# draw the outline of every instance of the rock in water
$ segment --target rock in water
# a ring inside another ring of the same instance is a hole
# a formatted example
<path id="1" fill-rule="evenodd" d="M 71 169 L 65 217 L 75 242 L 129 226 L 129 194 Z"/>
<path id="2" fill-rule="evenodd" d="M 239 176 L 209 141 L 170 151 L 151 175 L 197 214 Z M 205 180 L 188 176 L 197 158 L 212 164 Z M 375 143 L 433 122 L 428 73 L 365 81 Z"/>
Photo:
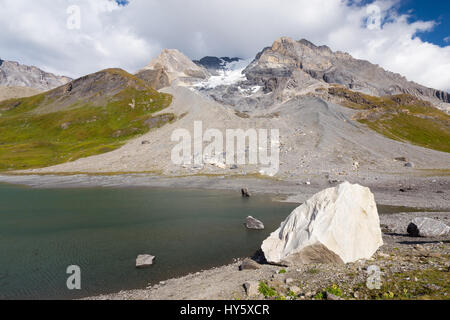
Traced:
<path id="1" fill-rule="evenodd" d="M 410 236 L 415 237 L 439 237 L 448 235 L 450 232 L 450 227 L 444 223 L 440 221 L 428 218 L 415 218 L 408 226 L 407 231 Z"/>
<path id="2" fill-rule="evenodd" d="M 246 218 L 246 226 L 248 229 L 263 230 L 264 228 L 264 224 L 260 221 L 256 219 L 251 216 L 250 216 Z"/>
<path id="3" fill-rule="evenodd" d="M 251 196 L 251 194 L 250 194 L 248 189 L 246 188 L 242 188 L 241 191 L 241 193 L 243 197 L 247 197 L 247 198 Z"/>
<path id="4" fill-rule="evenodd" d="M 289 217 L 281 224 L 280 228 L 271 234 L 263 243 L 261 248 L 268 262 L 276 264 L 289 265 L 312 263 L 345 263 L 354 262 L 361 259 L 369 259 L 383 243 L 380 222 L 374 196 L 368 188 L 355 184 L 355 185 L 345 182 L 337 187 L 327 189 L 317 194 L 293 211 Z"/>
<path id="5" fill-rule="evenodd" d="M 143 268 L 148 267 L 152 265 L 155 258 L 154 256 L 150 255 L 139 255 L 136 260 L 136 268 Z"/>

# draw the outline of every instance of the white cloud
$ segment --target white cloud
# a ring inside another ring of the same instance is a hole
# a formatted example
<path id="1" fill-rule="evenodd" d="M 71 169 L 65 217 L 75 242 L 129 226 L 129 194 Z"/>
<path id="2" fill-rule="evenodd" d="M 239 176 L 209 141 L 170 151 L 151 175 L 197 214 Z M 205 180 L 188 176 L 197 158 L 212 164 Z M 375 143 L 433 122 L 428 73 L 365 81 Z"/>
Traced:
<path id="1" fill-rule="evenodd" d="M 425 32 L 433 29 L 434 22 L 419 22 L 409 23 L 406 15 L 399 15 L 395 9 L 398 0 L 375 1 L 381 15 L 369 17 L 369 13 L 378 13 L 357 1 L 329 0 L 225 0 L 130 0 L 129 6 L 121 7 L 109 0 L 42 0 L 33 2 L 26 0 L 0 0 L 1 7 L 0 16 L 0 41 L 1 57 L 39 66 L 53 72 L 77 76 L 108 67 L 120 67 L 133 72 L 144 66 L 163 48 L 178 48 L 192 58 L 199 58 L 206 55 L 254 57 L 256 53 L 280 36 L 289 36 L 296 39 L 305 38 L 317 44 L 326 44 L 335 50 L 347 51 L 358 58 L 362 58 L 404 75 L 409 79 L 431 87 L 448 90 L 450 86 L 450 45 L 444 48 L 422 41 L 415 36 L 419 31 Z M 67 15 L 66 10 L 69 5 L 78 5 L 81 9 L 81 30 L 69 30 L 66 25 Z M 369 25 L 383 20 L 383 28 L 374 28 Z"/>

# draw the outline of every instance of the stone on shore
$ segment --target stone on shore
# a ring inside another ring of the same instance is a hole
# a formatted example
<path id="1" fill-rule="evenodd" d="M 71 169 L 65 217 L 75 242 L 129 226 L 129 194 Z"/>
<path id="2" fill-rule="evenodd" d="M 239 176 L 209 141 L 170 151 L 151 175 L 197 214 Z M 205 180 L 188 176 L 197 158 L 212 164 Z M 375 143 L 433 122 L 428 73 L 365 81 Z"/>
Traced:
<path id="1" fill-rule="evenodd" d="M 250 216 L 246 218 L 246 227 L 249 229 L 262 230 L 265 228 L 263 223 L 260 221 L 251 216 Z"/>
<path id="2" fill-rule="evenodd" d="M 301 289 L 297 286 L 292 286 L 290 287 L 289 288 L 289 292 L 290 290 L 293 294 L 298 295 L 301 291 Z"/>
<path id="3" fill-rule="evenodd" d="M 154 262 L 155 257 L 151 255 L 139 255 L 136 260 L 136 268 L 143 268 L 148 267 L 153 265 L 153 260 Z"/>
<path id="4" fill-rule="evenodd" d="M 260 269 L 260 265 L 256 262 L 252 260 L 247 258 L 242 263 L 239 268 L 241 271 L 246 270 L 256 270 Z"/>
<path id="5" fill-rule="evenodd" d="M 444 223 L 440 221 L 434 219 L 428 218 L 416 218 L 408 225 L 407 230 L 408 234 L 413 237 L 427 237 L 431 238 L 436 237 L 446 236 L 450 234 L 450 227 Z"/>
<path id="6" fill-rule="evenodd" d="M 346 182 L 336 187 L 327 189 L 317 194 L 293 211 L 289 217 L 281 224 L 280 228 L 271 234 L 263 243 L 261 248 L 268 262 L 281 265 L 297 265 L 311 263 L 349 263 L 364 259 L 370 259 L 383 243 L 379 217 L 374 196 L 368 188 L 356 184 L 354 185 Z"/>
<path id="7" fill-rule="evenodd" d="M 251 297 L 255 297 L 259 295 L 259 282 L 255 281 L 249 281 L 244 284 L 244 287 L 247 294 L 247 296 Z"/>

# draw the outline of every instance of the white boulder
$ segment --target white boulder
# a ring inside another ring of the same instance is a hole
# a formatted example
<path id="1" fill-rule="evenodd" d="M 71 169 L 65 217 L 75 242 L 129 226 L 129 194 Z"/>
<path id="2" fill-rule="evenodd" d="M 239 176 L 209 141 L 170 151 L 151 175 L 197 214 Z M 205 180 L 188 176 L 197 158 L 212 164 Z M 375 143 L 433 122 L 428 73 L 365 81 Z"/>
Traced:
<path id="1" fill-rule="evenodd" d="M 379 217 L 374 197 L 369 188 L 346 182 L 334 188 L 330 188 L 320 192 L 294 210 L 288 218 L 281 224 L 280 228 L 271 234 L 262 244 L 262 249 L 268 262 L 270 263 L 286 265 L 312 263 L 345 263 L 354 262 L 361 259 L 370 259 L 383 243 Z"/>
<path id="2" fill-rule="evenodd" d="M 136 268 L 144 268 L 153 265 L 153 260 L 154 262 L 155 257 L 151 255 L 139 255 L 136 260 Z"/>

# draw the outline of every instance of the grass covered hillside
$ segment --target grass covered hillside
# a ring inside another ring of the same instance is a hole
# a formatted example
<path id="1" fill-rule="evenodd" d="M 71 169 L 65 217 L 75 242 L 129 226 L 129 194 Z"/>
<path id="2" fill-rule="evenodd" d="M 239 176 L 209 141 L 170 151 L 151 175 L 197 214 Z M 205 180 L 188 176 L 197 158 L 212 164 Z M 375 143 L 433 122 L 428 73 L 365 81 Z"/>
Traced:
<path id="1" fill-rule="evenodd" d="M 379 97 L 375 97 L 356 92 L 340 87 L 333 87 L 327 92 L 332 96 L 338 99 L 344 106 L 362 111 L 355 117 L 359 122 L 365 124 L 370 128 L 394 140 L 406 142 L 423 147 L 445 152 L 450 152 L 450 116 L 447 114 L 435 108 L 429 103 L 407 94 Z"/>
<path id="2" fill-rule="evenodd" d="M 127 140 L 147 132 L 152 128 L 173 120 L 174 116 L 170 114 L 155 117 L 151 115 L 171 105 L 172 97 L 154 90 L 144 81 L 120 69 L 108 69 L 75 80 L 66 85 L 41 94 L 26 98 L 5 100 L 0 102 L 0 171 L 5 171 L 43 167 L 54 165 L 84 157 L 111 151 L 123 145 Z"/>

